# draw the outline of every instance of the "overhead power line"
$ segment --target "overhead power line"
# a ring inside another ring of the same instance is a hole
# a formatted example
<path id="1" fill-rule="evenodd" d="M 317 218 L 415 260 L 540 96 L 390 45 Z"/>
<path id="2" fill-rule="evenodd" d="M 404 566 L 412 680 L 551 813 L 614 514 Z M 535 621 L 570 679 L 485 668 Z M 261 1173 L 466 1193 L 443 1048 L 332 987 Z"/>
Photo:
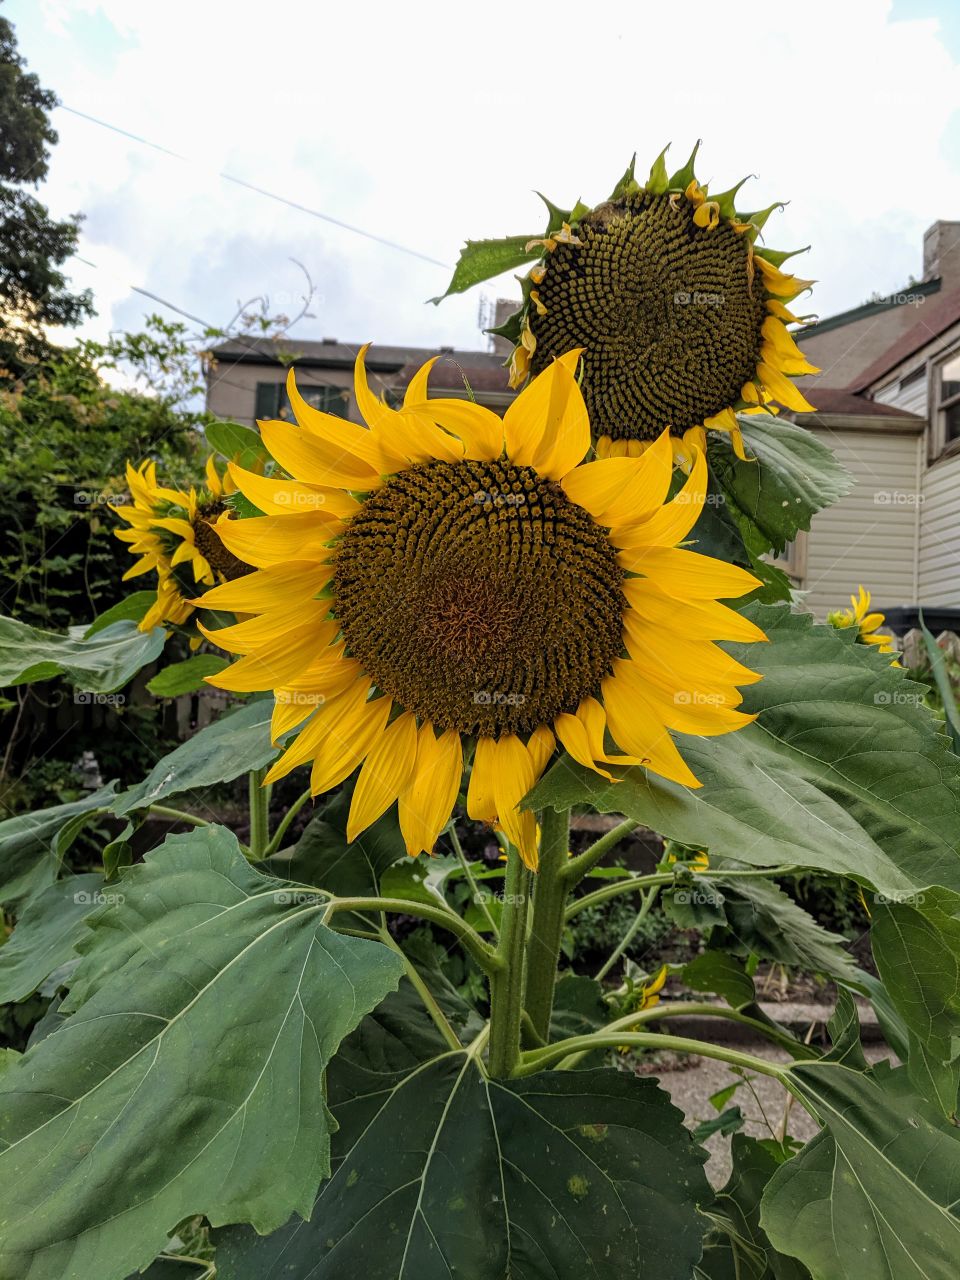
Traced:
<path id="1" fill-rule="evenodd" d="M 449 264 L 408 246 L 366 230 L 224 171 L 217 171 L 217 176 L 226 181 L 359 236 L 393 250 L 447 270 L 451 269 Z M 60 103 L 59 108 L 77 117 L 129 139 L 169 157 L 187 163 L 195 163 L 191 158 L 121 127 L 64 104 Z"/>

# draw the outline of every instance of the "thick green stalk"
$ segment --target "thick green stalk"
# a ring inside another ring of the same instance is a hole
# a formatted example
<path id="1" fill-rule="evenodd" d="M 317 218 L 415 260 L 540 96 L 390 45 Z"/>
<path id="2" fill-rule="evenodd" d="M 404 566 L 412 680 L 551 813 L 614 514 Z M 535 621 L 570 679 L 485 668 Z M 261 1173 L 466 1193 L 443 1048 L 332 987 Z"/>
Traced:
<path id="1" fill-rule="evenodd" d="M 569 851 L 569 812 L 547 810 L 542 815 L 539 867 L 537 872 L 528 953 L 525 1006 L 535 1033 L 544 1041 L 548 1040 L 569 884 L 566 874 Z"/>
<path id="2" fill-rule="evenodd" d="M 488 1069 L 491 1076 L 502 1078 L 512 1074 L 520 1055 L 520 1032 L 523 1009 L 525 947 L 530 884 L 530 876 L 516 850 L 511 848 L 508 856 L 498 950 L 499 969 L 490 975 L 490 992 L 491 1006 Z"/>
<path id="3" fill-rule="evenodd" d="M 277 827 L 264 852 L 265 857 L 272 855 L 280 848 L 282 840 L 294 819 L 304 805 L 312 797 L 309 787 L 291 804 L 283 818 Z"/>
<path id="4" fill-rule="evenodd" d="M 264 857 L 269 843 L 268 813 L 270 788 L 262 786 L 266 770 L 255 770 L 250 772 L 248 777 L 250 832 L 249 844 L 252 857 L 256 860 Z"/>
<path id="5" fill-rule="evenodd" d="M 526 1052 L 515 1074 L 524 1076 L 536 1073 L 573 1054 L 600 1048 L 629 1047 L 666 1050 L 716 1059 L 744 1069 L 775 1077 L 785 1084 L 788 1079 L 787 1068 L 725 1046 L 666 1034 L 639 1032 L 611 1032 L 606 1028 L 601 1031 L 557 1042 L 544 1049 Z"/>
<path id="6" fill-rule="evenodd" d="M 367 913 L 376 911 L 408 915 L 427 920 L 453 933 L 486 973 L 492 974 L 500 970 L 501 964 L 498 954 L 471 926 L 451 909 L 418 902 L 414 900 L 359 896 L 355 897 L 330 897 L 328 902 L 319 904 L 325 907 L 323 923 L 329 924 L 337 914 L 344 911 Z M 326 891 L 319 890 L 315 892 L 326 895 Z"/>

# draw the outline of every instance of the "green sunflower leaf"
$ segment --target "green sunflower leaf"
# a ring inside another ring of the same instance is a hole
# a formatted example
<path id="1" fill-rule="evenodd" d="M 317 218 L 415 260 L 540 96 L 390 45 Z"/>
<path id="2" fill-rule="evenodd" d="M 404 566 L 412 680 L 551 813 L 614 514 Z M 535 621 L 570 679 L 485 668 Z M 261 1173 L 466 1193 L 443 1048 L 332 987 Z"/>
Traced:
<path id="1" fill-rule="evenodd" d="M 725 495 L 727 511 L 740 526 L 748 546 L 758 552 L 771 548 L 780 553 L 800 530 L 809 530 L 812 516 L 850 492 L 854 480 L 825 444 L 806 428 L 770 415 L 747 415 L 739 419 L 749 461 L 738 460 L 728 436 L 711 432 L 708 451 L 711 465 Z"/>
<path id="2" fill-rule="evenodd" d="M 160 627 L 146 633 L 139 631 L 135 622 L 129 619 L 112 622 L 87 637 L 81 638 L 39 630 L 13 618 L 0 617 L 0 687 L 30 684 L 62 676 L 79 689 L 95 693 L 110 693 L 123 687 L 145 666 L 158 657 L 164 646 L 166 634 Z"/>
<path id="3" fill-rule="evenodd" d="M 97 616 L 84 633 L 84 640 L 88 640 L 113 622 L 126 620 L 140 623 L 156 599 L 156 591 L 142 590 L 133 593 Z"/>
<path id="4" fill-rule="evenodd" d="M 293 886 L 260 874 L 246 862 L 233 835 L 220 827 L 171 838 L 121 881 L 122 901 L 93 915 L 94 939 L 81 966 L 97 962 L 98 938 L 104 934 L 112 968 L 70 1018 L 0 1079 L 0 1271 L 7 1280 L 118 1280 L 153 1260 L 178 1222 L 202 1212 L 215 1224 L 244 1221 L 263 1231 L 275 1230 L 295 1212 L 308 1213 L 320 1183 L 329 1173 L 331 1120 L 323 1095 L 323 1075 L 342 1040 L 399 982 L 403 965 L 393 951 L 376 943 L 341 936 L 321 924 L 323 901 L 302 902 Z M 114 940 L 121 934 L 134 939 L 128 954 L 117 953 Z"/>
<path id="5" fill-rule="evenodd" d="M 809 1272 L 795 1259 L 777 1253 L 760 1225 L 760 1203 L 765 1188 L 780 1166 L 775 1156 L 756 1140 L 741 1133 L 734 1133 L 731 1145 L 732 1170 L 729 1179 L 707 1211 L 717 1225 L 706 1239 L 698 1274 L 710 1280 L 809 1280 Z"/>
<path id="6" fill-rule="evenodd" d="M 37 990 L 47 977 L 73 957 L 75 944 L 86 934 L 84 918 L 97 907 L 103 884 L 103 877 L 93 873 L 66 877 L 54 882 L 27 903 L 10 937 L 0 949 L 0 1004 L 22 1000 Z"/>
<path id="7" fill-rule="evenodd" d="M 532 262 L 542 257 L 542 245 L 534 245 L 528 252 L 526 245 L 538 236 L 535 232 L 529 235 L 479 241 L 467 241 L 461 253 L 452 278 L 444 294 L 428 300 L 438 305 L 446 296 L 464 291 L 476 284 Z"/>
<path id="8" fill-rule="evenodd" d="M 610 1070 L 547 1073 L 510 1082 L 488 1080 L 471 1055 L 451 1052 L 405 1074 L 332 1070 L 329 1105 L 341 1128 L 335 1136 L 335 1169 L 322 1190 L 309 1222 L 293 1221 L 266 1240 L 241 1227 L 217 1233 L 218 1280 L 274 1280 L 295 1274 L 323 1280 L 362 1275 L 368 1280 L 447 1280 L 454 1275 L 477 1280 L 533 1280 L 543 1276 L 627 1277 L 636 1280 L 687 1280 L 700 1254 L 705 1222 L 696 1207 L 711 1197 L 702 1169 L 703 1154 L 683 1127 L 681 1115 L 654 1082 Z"/>
<path id="9" fill-rule="evenodd" d="M 100 813 L 106 812 L 116 799 L 114 792 L 115 782 L 78 800 L 10 818 L 0 823 L 0 902 L 7 903 L 23 902 L 47 887 L 55 880 L 67 842 L 62 833 L 77 834 L 80 822 L 86 823 Z"/>
<path id="10" fill-rule="evenodd" d="M 179 793 L 228 781 L 252 770 L 262 768 L 276 756 L 278 750 L 270 742 L 270 722 L 273 706 L 272 698 L 256 700 L 222 717 L 196 734 L 160 760 L 145 780 L 116 797 L 111 810 L 119 817 Z"/>
<path id="11" fill-rule="evenodd" d="M 760 1223 L 776 1250 L 799 1259 L 818 1280 L 954 1280 L 960 1247 L 957 1189 L 960 1184 L 960 1131 L 908 1088 L 902 1070 L 864 1073 L 837 1063 L 796 1063 L 788 1069 L 791 1084 L 805 1106 L 826 1126 L 800 1153 L 775 1172 L 762 1196 Z"/>
<path id="12" fill-rule="evenodd" d="M 204 677 L 217 674 L 229 665 L 229 660 L 221 655 L 204 653 L 196 655 L 183 661 L 166 667 L 147 683 L 147 690 L 156 696 L 171 698 L 206 688 Z"/>
<path id="13" fill-rule="evenodd" d="M 211 448 L 229 460 L 237 460 L 242 467 L 249 469 L 257 462 L 269 458 L 268 452 L 258 432 L 233 421 L 216 421 L 205 426 L 205 437 Z"/>
<path id="14" fill-rule="evenodd" d="M 726 646 L 739 659 L 764 677 L 744 690 L 743 710 L 758 715 L 756 722 L 736 732 L 709 738 L 675 735 L 680 752 L 703 786 L 691 790 L 636 767 L 612 784 L 568 759 L 560 761 L 522 803 L 529 808 L 568 808 L 586 801 L 602 811 L 622 813 L 683 844 L 758 866 L 792 864 L 835 872 L 873 886 L 879 892 L 895 898 L 935 883 L 960 891 L 960 763 L 922 701 L 923 689 L 881 655 L 844 633 L 785 607 L 752 605 L 743 611 L 765 630 L 770 643 Z"/>

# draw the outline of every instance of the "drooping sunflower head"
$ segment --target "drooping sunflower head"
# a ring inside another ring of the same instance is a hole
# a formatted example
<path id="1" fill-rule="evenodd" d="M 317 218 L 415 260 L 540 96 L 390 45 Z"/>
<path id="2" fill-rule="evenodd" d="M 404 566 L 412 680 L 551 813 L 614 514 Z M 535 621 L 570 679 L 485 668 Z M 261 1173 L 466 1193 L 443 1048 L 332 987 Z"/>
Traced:
<path id="1" fill-rule="evenodd" d="M 885 654 L 896 653 L 894 637 L 879 630 L 885 623 L 885 615 L 877 611 L 871 612 L 871 593 L 860 584 L 857 595 L 851 595 L 851 608 L 831 612 L 828 616 L 828 621 L 838 629 L 856 628 L 858 632 L 857 641 L 878 647 L 878 652 Z M 900 666 L 899 662 L 895 660 L 891 665 Z"/>
<path id="2" fill-rule="evenodd" d="M 583 347 L 582 389 L 600 456 L 638 453 L 668 428 L 679 454 L 703 442 L 704 428 L 728 431 L 743 457 L 736 412 L 812 409 L 791 379 L 798 374 L 818 372 L 803 357 L 786 325 L 799 319 L 786 306 L 812 284 L 780 270 L 789 254 L 765 248 L 758 239 L 774 206 L 754 213 L 738 212 L 734 202 L 741 185 L 715 195 L 695 177 L 696 147 L 686 166 L 669 176 L 663 152 L 643 184 L 635 178 L 633 161 L 606 201 L 592 208 L 580 203 L 567 212 L 547 202 L 551 218 L 545 235 L 527 242 L 525 252 L 541 254 L 524 279 L 522 308 L 496 331 L 516 343 L 511 360 L 511 385 L 518 387 L 572 347 Z M 450 292 L 466 287 L 455 275 Z"/>
<path id="3" fill-rule="evenodd" d="M 198 584 L 210 586 L 248 573 L 250 569 L 225 548 L 212 527 L 224 510 L 224 497 L 236 488 L 229 476 L 221 477 L 211 456 L 206 461 L 204 486 L 188 492 L 158 485 L 155 462 L 146 462 L 136 469 L 128 462 L 125 473 L 132 502 L 113 508 L 129 525 L 114 532 L 139 559 L 124 575 L 124 581 L 148 573 L 157 574 L 157 599 L 139 625 L 145 632 L 164 623 L 184 625 L 195 610 L 189 600 Z"/>
<path id="4" fill-rule="evenodd" d="M 609 765 L 640 765 L 687 786 L 698 785 L 668 731 L 719 734 L 748 724 L 737 686 L 759 678 L 714 644 L 719 639 L 760 640 L 763 632 L 719 600 L 740 596 L 758 584 L 744 570 L 678 547 L 698 518 L 706 492 L 706 463 L 698 452 L 689 479 L 672 501 L 666 501 L 673 470 L 670 441 L 664 433 L 641 458 L 614 458 L 580 465 L 591 446 L 586 406 L 574 376 L 578 351 L 556 359 L 509 407 L 503 418 L 472 402 L 426 397 L 430 361 L 410 384 L 402 408 L 393 410 L 369 391 L 361 352 L 356 369 L 356 395 L 367 427 L 319 412 L 300 399 L 291 370 L 287 387 L 297 422 L 261 422 L 264 444 L 291 479 L 267 478 L 230 466 L 238 487 L 265 516 L 220 520 L 215 528 L 225 546 L 257 571 L 206 593 L 203 605 L 257 616 L 204 635 L 241 659 L 209 682 L 237 692 L 273 689 L 275 741 L 302 726 L 268 776 L 271 781 L 310 761 L 313 794 L 327 791 L 360 767 L 347 834 L 354 839 L 395 801 L 410 853 L 431 850 L 454 807 L 466 763 L 470 766 L 467 807 L 471 817 L 499 824 L 530 865 L 536 862 L 536 819 L 517 808 L 560 742 L 577 761 L 609 778 Z"/>

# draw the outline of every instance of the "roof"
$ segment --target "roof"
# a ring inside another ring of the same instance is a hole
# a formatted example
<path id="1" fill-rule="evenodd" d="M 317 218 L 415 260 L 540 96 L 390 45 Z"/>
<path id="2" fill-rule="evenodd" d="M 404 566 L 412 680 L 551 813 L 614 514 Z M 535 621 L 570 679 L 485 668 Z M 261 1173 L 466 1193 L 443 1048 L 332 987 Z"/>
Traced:
<path id="1" fill-rule="evenodd" d="M 914 324 L 880 357 L 860 374 L 850 389 L 855 392 L 864 391 L 902 363 L 928 345 L 947 329 L 960 321 L 960 288 L 956 288 L 922 307 L 922 313 Z"/>
<path id="2" fill-rule="evenodd" d="M 815 322 L 795 331 L 795 337 L 809 338 L 881 313 L 900 306 L 913 305 L 918 296 L 925 298 L 939 291 L 941 287 L 941 280 L 938 278 L 912 284 L 884 298 L 875 299 L 848 310 Z"/>
<path id="3" fill-rule="evenodd" d="M 812 387 L 808 389 L 801 384 L 801 390 L 815 407 L 815 412 L 823 414 L 855 415 L 869 417 L 887 417 L 910 420 L 923 421 L 917 415 L 888 404 L 866 398 L 851 391 L 826 387 L 820 388 Z M 800 422 L 806 415 L 799 415 Z"/>
<path id="4" fill-rule="evenodd" d="M 353 367 L 361 344 L 342 343 L 336 340 L 308 341 L 291 338 L 279 339 L 240 338 L 228 340 L 212 349 L 215 357 L 242 364 L 288 364 L 294 361 L 301 367 Z M 403 381 L 407 381 L 425 361 L 438 354 L 437 348 L 373 344 L 369 349 L 365 363 L 369 370 L 384 373 L 400 373 L 409 371 Z M 439 382 L 442 365 L 456 372 L 457 366 L 470 371 L 469 380 L 473 386 L 477 376 L 502 369 L 502 357 L 487 351 L 457 351 L 452 348 L 440 348 L 441 358 L 431 379 L 431 384 L 463 387 L 462 377 L 457 373 L 455 381 Z M 506 390 L 506 374 L 502 378 L 502 389 Z"/>

